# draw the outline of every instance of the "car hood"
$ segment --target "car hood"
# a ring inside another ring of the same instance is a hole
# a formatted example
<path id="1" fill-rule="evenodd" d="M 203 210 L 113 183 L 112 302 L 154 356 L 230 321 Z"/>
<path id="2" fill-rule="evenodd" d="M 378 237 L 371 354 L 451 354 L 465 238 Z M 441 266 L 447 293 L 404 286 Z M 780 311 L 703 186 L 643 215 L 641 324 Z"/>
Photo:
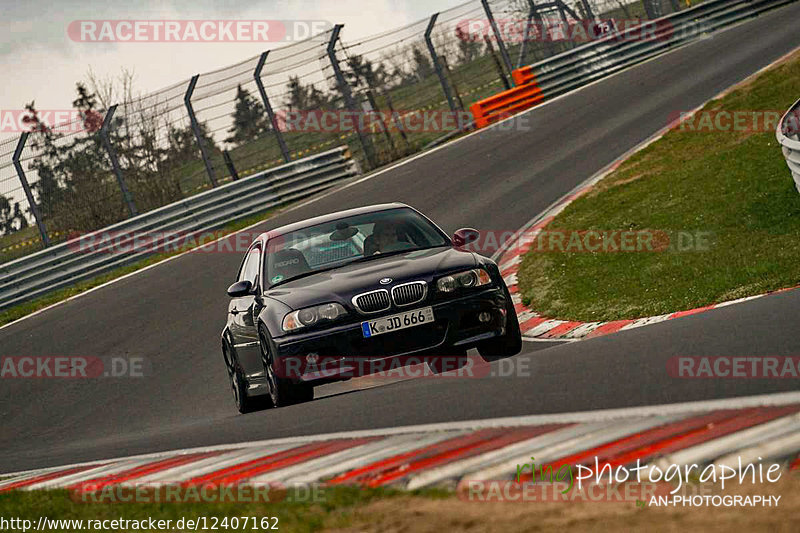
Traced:
<path id="1" fill-rule="evenodd" d="M 435 277 L 456 271 L 475 267 L 477 262 L 473 254 L 448 247 L 438 247 L 433 249 L 419 250 L 375 259 L 370 261 L 346 265 L 338 268 L 287 282 L 267 291 L 265 295 L 281 302 L 295 309 L 326 302 L 338 302 L 348 306 L 353 296 L 364 292 L 381 288 L 387 288 L 407 281 L 424 280 L 431 283 Z M 379 282 L 384 278 L 392 278 L 392 282 L 384 285 Z"/>

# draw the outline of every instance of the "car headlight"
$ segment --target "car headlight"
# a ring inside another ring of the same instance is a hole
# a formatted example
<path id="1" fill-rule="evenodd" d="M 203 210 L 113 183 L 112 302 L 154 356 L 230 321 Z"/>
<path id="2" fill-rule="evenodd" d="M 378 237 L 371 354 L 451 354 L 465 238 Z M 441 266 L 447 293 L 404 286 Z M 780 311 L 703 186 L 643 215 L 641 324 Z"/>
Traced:
<path id="1" fill-rule="evenodd" d="M 347 313 L 344 307 L 337 303 L 327 303 L 320 305 L 301 309 L 290 313 L 285 316 L 283 320 L 282 327 L 285 332 L 294 331 L 301 328 L 314 325 L 323 321 L 331 321 Z"/>
<path id="2" fill-rule="evenodd" d="M 460 288 L 468 288 L 484 286 L 491 284 L 491 276 L 483 269 L 479 268 L 444 276 L 437 281 L 437 287 L 440 292 L 450 293 Z"/>

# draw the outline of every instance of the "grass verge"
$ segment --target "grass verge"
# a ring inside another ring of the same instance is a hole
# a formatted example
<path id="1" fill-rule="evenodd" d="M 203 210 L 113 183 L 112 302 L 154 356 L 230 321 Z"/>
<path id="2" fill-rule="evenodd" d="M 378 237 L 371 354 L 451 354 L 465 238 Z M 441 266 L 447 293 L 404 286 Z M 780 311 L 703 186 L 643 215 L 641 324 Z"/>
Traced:
<path id="1" fill-rule="evenodd" d="M 780 64 L 743 83 L 722 98 L 710 102 L 689 122 L 670 130 L 662 139 L 639 151 L 556 217 L 545 229 L 568 235 L 581 230 L 633 230 L 669 236 L 671 245 L 666 251 L 611 253 L 561 250 L 535 245 L 523 258 L 518 277 L 523 301 L 542 315 L 572 320 L 591 321 L 643 317 L 699 307 L 797 285 L 800 281 L 800 198 L 774 135 L 775 116 L 787 110 L 800 95 L 800 52 Z M 745 126 L 714 126 L 725 111 L 739 113 Z M 755 118 L 761 126 L 750 128 Z"/>
<path id="2" fill-rule="evenodd" d="M 118 278 L 169 258 L 206 244 L 201 242 L 196 245 L 186 246 L 167 252 L 156 253 L 141 260 L 115 269 L 101 275 L 65 288 L 48 293 L 43 296 L 0 311 L 0 326 L 6 324 L 61 301 Z M 227 224 L 213 233 L 216 238 L 233 233 L 256 223 L 264 221 L 284 209 L 270 209 L 248 217 Z"/>

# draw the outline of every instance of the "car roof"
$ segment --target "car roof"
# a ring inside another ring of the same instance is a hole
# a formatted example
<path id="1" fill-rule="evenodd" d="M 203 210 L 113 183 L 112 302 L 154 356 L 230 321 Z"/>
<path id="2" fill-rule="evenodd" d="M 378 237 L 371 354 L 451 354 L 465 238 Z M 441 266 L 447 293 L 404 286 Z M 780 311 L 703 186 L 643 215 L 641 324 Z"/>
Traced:
<path id="1" fill-rule="evenodd" d="M 340 211 L 318 216 L 293 223 L 269 230 L 261 234 L 258 238 L 259 240 L 282 235 L 308 227 L 333 221 L 341 218 L 368 213 L 400 208 L 414 208 L 402 203 L 396 202 L 394 203 L 378 204 Z"/>

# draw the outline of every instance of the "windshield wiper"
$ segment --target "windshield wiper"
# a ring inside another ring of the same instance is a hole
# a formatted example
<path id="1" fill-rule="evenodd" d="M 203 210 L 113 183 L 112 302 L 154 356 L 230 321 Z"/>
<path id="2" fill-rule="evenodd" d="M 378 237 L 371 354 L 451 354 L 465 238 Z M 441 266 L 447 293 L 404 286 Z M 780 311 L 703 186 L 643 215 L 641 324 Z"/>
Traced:
<path id="1" fill-rule="evenodd" d="M 338 265 L 319 269 L 315 270 L 310 270 L 306 272 L 299 274 L 289 278 L 284 279 L 273 284 L 268 287 L 269 290 L 275 287 L 286 283 L 292 281 L 313 275 L 319 273 L 332 270 L 338 268 L 343 265 Z"/>
<path id="2" fill-rule="evenodd" d="M 413 252 L 421 250 L 426 248 L 416 248 L 414 249 L 409 249 L 397 250 L 389 252 L 374 253 L 373 255 L 361 257 L 350 262 L 346 264 L 351 264 L 365 262 L 370 260 L 383 258 L 401 254 L 406 253 Z"/>

